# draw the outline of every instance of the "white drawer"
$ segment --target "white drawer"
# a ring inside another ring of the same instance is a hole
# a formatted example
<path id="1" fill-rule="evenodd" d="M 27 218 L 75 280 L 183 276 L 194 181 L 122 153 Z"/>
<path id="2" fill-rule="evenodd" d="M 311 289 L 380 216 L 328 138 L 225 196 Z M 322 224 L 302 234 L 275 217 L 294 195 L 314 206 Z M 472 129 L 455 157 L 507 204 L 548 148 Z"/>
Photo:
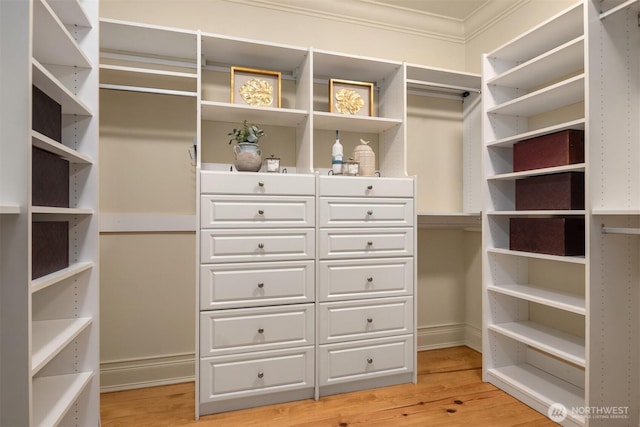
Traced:
<path id="1" fill-rule="evenodd" d="M 414 311 L 411 297 L 402 297 L 377 300 L 354 301 L 323 303 L 319 304 L 319 343 L 323 344 L 353 340 L 375 338 L 392 335 L 409 334 L 413 333 L 413 319 Z"/>
<path id="2" fill-rule="evenodd" d="M 396 178 L 362 177 L 325 176 L 319 176 L 319 196 L 376 197 L 397 197 L 412 198 L 414 195 L 414 182 L 413 178 Z"/>
<path id="3" fill-rule="evenodd" d="M 315 223 L 315 197 L 289 196 L 214 196 L 201 196 L 201 228 L 249 228 L 272 227 L 313 227 Z"/>
<path id="4" fill-rule="evenodd" d="M 315 175 L 293 174 L 265 173 L 233 172 L 207 171 L 201 171 L 201 194 L 208 194 L 264 195 L 307 195 L 311 196 L 315 195 Z"/>
<path id="5" fill-rule="evenodd" d="M 294 349 L 206 358 L 200 360 L 200 402 L 206 402 L 260 395 L 283 391 L 314 387 L 314 354 L 313 347 Z"/>
<path id="6" fill-rule="evenodd" d="M 414 216 L 413 199 L 391 198 L 333 198 L 323 197 L 320 201 L 319 219 L 321 227 L 369 227 L 382 226 L 386 227 L 413 226 L 414 222 Z"/>
<path id="7" fill-rule="evenodd" d="M 225 308 L 233 308 L 310 302 L 314 302 L 314 260 L 305 261 L 277 262 L 231 264 L 214 264 L 200 265 L 200 309 L 205 310 Z"/>
<path id="8" fill-rule="evenodd" d="M 200 313 L 200 357 L 204 357 L 241 352 L 251 352 L 299 346 L 314 345 L 314 304 L 302 304 L 246 309 L 239 309 L 208 311 Z"/>
<path id="9" fill-rule="evenodd" d="M 319 265 L 319 301 L 329 301 L 343 300 L 397 296 L 408 296 L 413 294 L 413 273 L 414 267 L 413 258 L 389 258 L 385 259 L 359 260 L 343 260 L 321 261 Z"/>
<path id="10" fill-rule="evenodd" d="M 413 371 L 413 335 L 402 336 L 363 341 L 325 345 L 319 346 L 319 386 L 324 386 L 344 382 L 368 379 L 388 375 L 405 373 Z"/>
<path id="11" fill-rule="evenodd" d="M 276 260 L 311 259 L 315 257 L 315 229 L 257 229 L 248 231 L 242 230 L 201 230 L 201 263 Z"/>
<path id="12" fill-rule="evenodd" d="M 320 258 L 325 259 L 348 258 L 366 258 L 392 256 L 412 256 L 414 251 L 413 244 L 414 228 L 393 228 L 385 229 L 363 228 L 361 229 L 321 229 L 319 234 L 320 244 Z"/>

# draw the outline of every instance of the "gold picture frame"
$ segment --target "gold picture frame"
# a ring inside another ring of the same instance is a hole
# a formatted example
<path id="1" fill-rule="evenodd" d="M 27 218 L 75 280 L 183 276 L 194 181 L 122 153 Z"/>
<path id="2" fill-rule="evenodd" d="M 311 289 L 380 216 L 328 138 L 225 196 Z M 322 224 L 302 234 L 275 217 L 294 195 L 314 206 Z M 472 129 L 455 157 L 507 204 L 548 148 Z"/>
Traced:
<path id="1" fill-rule="evenodd" d="M 374 115 L 374 83 L 335 79 L 329 79 L 329 113 L 338 113 L 347 115 L 370 116 Z"/>
<path id="2" fill-rule="evenodd" d="M 231 66 L 231 104 L 239 104 L 257 107 L 281 107 L 281 72 L 264 70 L 242 67 Z"/>

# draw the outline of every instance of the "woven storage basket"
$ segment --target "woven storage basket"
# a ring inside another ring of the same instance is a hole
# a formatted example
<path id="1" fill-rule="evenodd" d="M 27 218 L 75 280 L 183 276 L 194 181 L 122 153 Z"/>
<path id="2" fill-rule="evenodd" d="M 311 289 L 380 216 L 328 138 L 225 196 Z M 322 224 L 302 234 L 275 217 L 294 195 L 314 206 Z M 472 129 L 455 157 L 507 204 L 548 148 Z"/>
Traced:
<path id="1" fill-rule="evenodd" d="M 359 163 L 359 176 L 375 176 L 375 154 L 371 148 L 368 144 L 368 141 L 361 140 L 361 144 L 354 148 L 353 157 L 355 162 Z"/>

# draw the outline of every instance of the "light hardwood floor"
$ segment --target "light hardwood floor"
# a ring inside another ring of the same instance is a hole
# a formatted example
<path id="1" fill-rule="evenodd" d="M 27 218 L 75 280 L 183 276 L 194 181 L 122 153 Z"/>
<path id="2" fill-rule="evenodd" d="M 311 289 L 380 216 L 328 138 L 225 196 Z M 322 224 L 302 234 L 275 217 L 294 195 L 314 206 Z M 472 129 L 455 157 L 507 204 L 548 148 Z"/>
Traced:
<path id="1" fill-rule="evenodd" d="M 129 426 L 177 427 L 182 426 L 210 427 L 289 426 L 302 426 L 369 427 L 378 426 L 393 427 L 397 426 L 448 427 L 552 426 L 557 425 L 542 415 L 491 385 L 481 381 L 481 354 L 466 347 L 456 347 L 418 353 L 418 384 L 406 384 L 324 397 L 317 401 L 306 400 L 206 416 L 194 421 L 194 382 L 119 392 L 101 394 L 101 407 L 102 427 Z"/>

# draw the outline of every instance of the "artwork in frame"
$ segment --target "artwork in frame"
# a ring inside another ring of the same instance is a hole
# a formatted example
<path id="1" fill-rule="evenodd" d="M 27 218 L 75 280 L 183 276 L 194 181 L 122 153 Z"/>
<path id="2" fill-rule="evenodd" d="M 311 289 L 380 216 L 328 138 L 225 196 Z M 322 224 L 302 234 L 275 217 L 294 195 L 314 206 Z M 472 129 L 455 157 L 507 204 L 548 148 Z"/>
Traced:
<path id="1" fill-rule="evenodd" d="M 330 79 L 329 84 L 329 112 L 349 115 L 370 116 L 374 115 L 373 107 L 374 103 L 373 97 L 374 87 L 373 83 L 334 79 Z"/>
<path id="2" fill-rule="evenodd" d="M 248 105 L 256 107 L 273 107 L 280 108 L 281 104 L 281 72 L 239 67 L 232 66 L 231 69 L 231 104 L 237 104 Z"/>

